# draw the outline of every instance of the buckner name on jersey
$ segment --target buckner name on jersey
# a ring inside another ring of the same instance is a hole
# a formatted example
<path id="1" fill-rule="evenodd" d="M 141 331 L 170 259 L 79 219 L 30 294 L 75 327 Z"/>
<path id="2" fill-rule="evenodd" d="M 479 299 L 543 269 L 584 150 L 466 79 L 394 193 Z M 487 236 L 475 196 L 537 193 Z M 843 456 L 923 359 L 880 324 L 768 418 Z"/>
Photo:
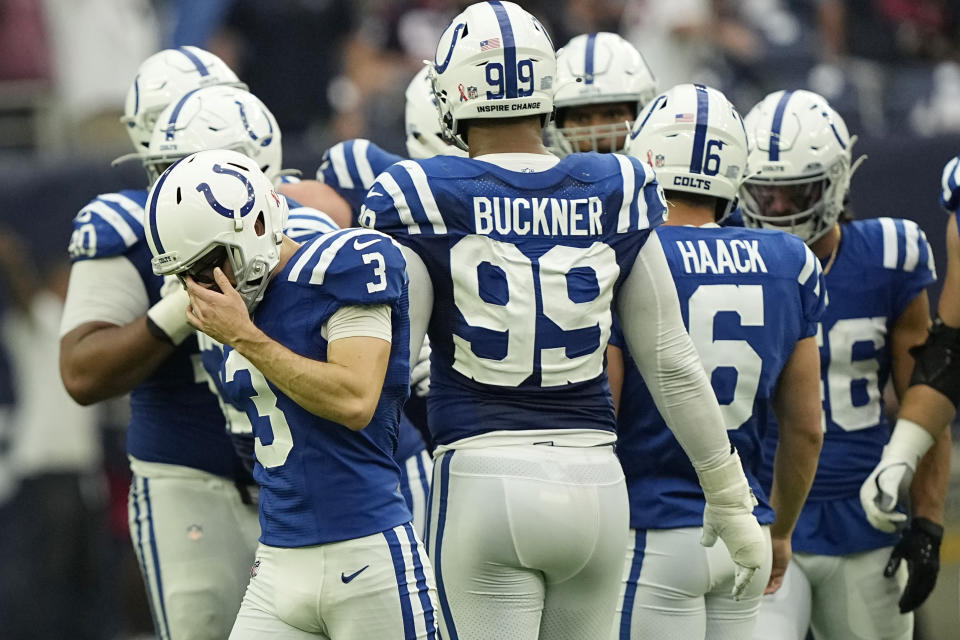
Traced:
<path id="1" fill-rule="evenodd" d="M 604 211 L 600 197 L 592 196 L 588 198 L 571 199 L 547 198 L 473 197 L 473 206 L 476 234 L 489 235 L 495 231 L 500 234 L 567 236 L 599 236 L 604 233 L 601 218 Z"/>

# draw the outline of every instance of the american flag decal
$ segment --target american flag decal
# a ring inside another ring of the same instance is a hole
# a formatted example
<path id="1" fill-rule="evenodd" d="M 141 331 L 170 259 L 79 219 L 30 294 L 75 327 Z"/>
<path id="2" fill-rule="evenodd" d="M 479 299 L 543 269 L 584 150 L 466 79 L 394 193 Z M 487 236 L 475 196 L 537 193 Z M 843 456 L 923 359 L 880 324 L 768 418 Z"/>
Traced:
<path id="1" fill-rule="evenodd" d="M 499 48 L 501 47 L 500 38 L 491 38 L 491 39 L 480 41 L 480 50 L 485 51 Z"/>
<path id="2" fill-rule="evenodd" d="M 694 114 L 690 113 L 679 113 L 675 115 L 675 122 L 686 123 L 690 123 L 694 122 Z"/>

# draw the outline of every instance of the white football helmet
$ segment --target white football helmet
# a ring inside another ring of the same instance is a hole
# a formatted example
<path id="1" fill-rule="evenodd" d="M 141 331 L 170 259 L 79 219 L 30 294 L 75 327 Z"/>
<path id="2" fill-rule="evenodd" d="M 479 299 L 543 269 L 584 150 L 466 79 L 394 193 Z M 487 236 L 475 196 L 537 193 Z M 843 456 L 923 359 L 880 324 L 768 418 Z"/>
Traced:
<path id="1" fill-rule="evenodd" d="M 429 68 L 424 66 L 415 76 L 407 87 L 405 95 L 406 103 L 405 113 L 406 145 L 409 157 L 413 159 L 422 159 L 440 155 L 454 155 L 466 157 L 466 152 L 445 140 L 442 132 L 438 105 L 429 76 Z"/>
<path id="2" fill-rule="evenodd" d="M 852 147 L 857 138 L 850 136 L 843 120 L 822 96 L 808 90 L 772 92 L 750 110 L 745 120 L 749 140 L 748 178 L 740 190 L 741 207 L 745 224 L 751 227 L 771 228 L 789 232 L 811 244 L 831 230 L 844 209 L 852 174 L 864 157 L 851 164 Z"/>
<path id="3" fill-rule="evenodd" d="M 163 50 L 149 57 L 140 65 L 137 75 L 127 93 L 123 115 L 120 120 L 126 127 L 136 152 L 141 155 L 146 153 L 157 117 L 163 109 L 189 91 L 203 87 L 225 84 L 242 88 L 247 87 L 237 79 L 236 75 L 219 57 L 205 50 L 191 46 Z"/>
<path id="4" fill-rule="evenodd" d="M 634 46 L 615 33 L 601 32 L 576 36 L 557 52 L 557 74 L 554 101 L 556 120 L 547 127 L 548 143 L 554 153 L 561 156 L 581 150 L 579 143 L 583 141 L 590 143 L 591 150 L 598 150 L 598 141 L 612 141 L 605 147 L 613 151 L 622 150 L 626 138 L 638 113 L 657 93 L 657 83 L 644 58 Z M 564 126 L 567 108 L 611 103 L 627 103 L 631 105 L 632 116 L 628 121 L 592 126 Z"/>
<path id="5" fill-rule="evenodd" d="M 271 271 L 278 264 L 283 222 L 287 216 L 287 201 L 275 192 L 272 183 L 258 168 L 255 161 L 237 151 L 220 149 L 200 152 L 179 160 L 160 176 L 149 193 L 146 209 L 146 237 L 153 256 L 153 271 L 159 275 L 176 275 L 183 279 L 189 274 L 202 283 L 212 284 L 212 270 L 229 260 L 236 280 L 236 288 L 251 311 L 261 299 Z"/>
<path id="6" fill-rule="evenodd" d="M 743 122 L 739 114 L 723 93 L 718 90 L 698 84 L 680 84 L 655 97 L 638 116 L 626 145 L 626 152 L 653 167 L 662 188 L 666 191 L 679 191 L 713 197 L 727 202 L 725 210 L 718 211 L 718 220 L 726 216 L 736 205 L 737 193 L 744 176 L 747 157 L 747 142 Z"/>
<path id="7" fill-rule="evenodd" d="M 250 157 L 275 185 L 280 183 L 282 159 L 281 134 L 274 116 L 257 97 L 244 90 L 229 86 L 215 86 L 191 91 L 166 107 L 158 116 L 147 153 L 143 160 L 152 184 L 168 165 L 179 159 L 196 152 L 213 149 L 233 149 Z"/>
<path id="8" fill-rule="evenodd" d="M 545 122 L 553 110 L 553 88 L 556 72 L 556 58 L 552 42 L 546 30 L 536 18 L 512 2 L 494 0 L 471 5 L 454 19 L 441 36 L 430 75 L 439 105 L 444 136 L 465 150 L 467 146 L 463 136 L 462 121 L 485 118 L 507 118 L 541 114 Z"/>

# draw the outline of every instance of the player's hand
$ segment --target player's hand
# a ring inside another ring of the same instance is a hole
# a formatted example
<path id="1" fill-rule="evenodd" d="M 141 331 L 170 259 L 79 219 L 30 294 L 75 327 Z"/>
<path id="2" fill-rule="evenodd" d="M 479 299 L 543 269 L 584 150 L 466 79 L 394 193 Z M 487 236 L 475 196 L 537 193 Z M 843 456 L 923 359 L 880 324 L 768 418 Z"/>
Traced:
<path id="1" fill-rule="evenodd" d="M 905 507 L 909 499 L 909 491 L 914 473 L 914 470 L 907 461 L 884 457 L 863 483 L 860 490 L 861 503 L 870 524 L 879 530 L 892 533 L 906 526 L 907 514 L 897 510 L 898 505 Z"/>
<path id="2" fill-rule="evenodd" d="M 147 326 L 151 333 L 158 338 L 169 342 L 176 346 L 180 344 L 188 337 L 193 334 L 194 329 L 188 321 L 186 311 L 189 304 L 189 296 L 176 276 L 166 276 L 160 291 L 161 299 L 147 311 Z"/>
<path id="3" fill-rule="evenodd" d="M 763 595 L 774 594 L 782 585 L 784 576 L 792 556 L 792 546 L 790 537 L 784 538 L 771 537 L 773 557 L 772 567 L 769 581 Z"/>
<path id="4" fill-rule="evenodd" d="M 256 331 L 245 303 L 221 269 L 218 267 L 213 270 L 214 279 L 220 291 L 199 285 L 190 275 L 186 279 L 190 305 L 187 311 L 187 317 L 191 325 L 220 343 L 235 346 L 238 341 Z"/>
<path id="5" fill-rule="evenodd" d="M 703 534 L 701 540 L 702 546 L 711 547 L 718 538 L 722 539 L 736 567 L 733 597 L 739 600 L 759 567 L 763 565 L 769 553 L 766 537 L 752 512 L 757 502 L 743 472 L 739 457 L 734 450 L 720 465 L 711 469 L 697 471 L 706 501 L 703 519 Z"/>
<path id="6" fill-rule="evenodd" d="M 431 351 L 429 338 L 425 335 L 418 357 L 418 361 L 411 371 L 410 382 L 417 397 L 423 397 L 427 396 L 430 386 L 430 357 Z"/>
<path id="7" fill-rule="evenodd" d="M 902 559 L 907 561 L 908 581 L 899 601 L 900 613 L 911 612 L 924 602 L 935 586 L 939 570 L 939 554 L 943 533 L 943 527 L 925 518 L 913 518 L 910 525 L 894 548 L 884 571 L 884 576 L 889 578 L 895 575 Z"/>

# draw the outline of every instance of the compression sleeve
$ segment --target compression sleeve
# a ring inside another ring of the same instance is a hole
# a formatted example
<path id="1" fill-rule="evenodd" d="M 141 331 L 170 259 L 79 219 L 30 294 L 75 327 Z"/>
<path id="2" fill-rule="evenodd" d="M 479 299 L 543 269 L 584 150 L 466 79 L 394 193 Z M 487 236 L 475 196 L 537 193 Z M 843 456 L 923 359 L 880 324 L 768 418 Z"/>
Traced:
<path id="1" fill-rule="evenodd" d="M 326 322 L 324 327 L 327 341 L 331 343 L 339 339 L 353 337 L 372 337 L 382 339 L 388 342 L 392 342 L 391 306 L 384 304 L 378 305 L 354 305 L 342 307 L 335 312 Z"/>
<path id="2" fill-rule="evenodd" d="M 77 261 L 72 266 L 60 329 L 61 337 L 82 324 L 99 321 L 123 327 L 146 313 L 150 306 L 148 294 L 141 278 L 133 264 L 123 256 L 115 257 Z"/>
<path id="3" fill-rule="evenodd" d="M 410 324 L 410 364 L 411 370 L 416 366 L 429 323 L 432 311 L 434 296 L 432 281 L 423 261 L 415 251 L 407 246 L 401 245 L 401 250 L 406 262 L 406 269 L 408 276 L 408 309 Z"/>
<path id="4" fill-rule="evenodd" d="M 674 282 L 658 236 L 654 230 L 641 249 L 631 271 L 622 286 L 617 301 L 620 324 L 629 349 L 652 395 L 660 413 L 698 471 L 716 468 L 730 457 L 731 448 L 720 409 L 697 352 L 684 325 Z"/>

